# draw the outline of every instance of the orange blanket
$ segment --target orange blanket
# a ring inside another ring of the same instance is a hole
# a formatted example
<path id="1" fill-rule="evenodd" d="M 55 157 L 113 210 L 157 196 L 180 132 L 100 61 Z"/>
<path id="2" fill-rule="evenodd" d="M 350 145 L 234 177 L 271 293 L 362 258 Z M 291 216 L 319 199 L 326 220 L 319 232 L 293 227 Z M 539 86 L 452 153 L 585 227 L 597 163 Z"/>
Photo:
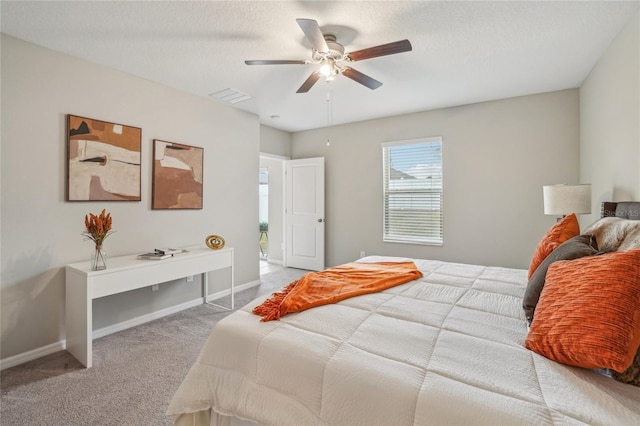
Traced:
<path id="1" fill-rule="evenodd" d="M 275 293 L 263 303 L 253 309 L 253 313 L 263 317 L 261 321 L 279 320 L 282 315 L 340 301 L 352 297 L 384 290 L 413 280 L 422 277 L 422 275 L 413 262 L 407 262 L 349 263 L 317 272 L 307 273 L 298 280 L 291 283 L 280 292 Z"/>

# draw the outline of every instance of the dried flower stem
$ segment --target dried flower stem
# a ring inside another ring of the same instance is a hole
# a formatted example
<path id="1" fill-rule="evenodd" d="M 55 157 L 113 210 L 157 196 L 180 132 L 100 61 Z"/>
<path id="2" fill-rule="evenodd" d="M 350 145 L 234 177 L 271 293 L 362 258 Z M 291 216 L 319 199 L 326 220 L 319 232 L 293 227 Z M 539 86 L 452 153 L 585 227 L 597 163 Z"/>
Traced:
<path id="1" fill-rule="evenodd" d="M 111 234 L 112 220 L 110 213 L 106 213 L 106 209 L 103 209 L 99 215 L 94 215 L 93 213 L 89 213 L 89 215 L 85 215 L 85 225 L 86 229 L 83 233 L 86 237 L 94 242 L 97 248 L 101 248 L 103 242 L 106 237 Z"/>

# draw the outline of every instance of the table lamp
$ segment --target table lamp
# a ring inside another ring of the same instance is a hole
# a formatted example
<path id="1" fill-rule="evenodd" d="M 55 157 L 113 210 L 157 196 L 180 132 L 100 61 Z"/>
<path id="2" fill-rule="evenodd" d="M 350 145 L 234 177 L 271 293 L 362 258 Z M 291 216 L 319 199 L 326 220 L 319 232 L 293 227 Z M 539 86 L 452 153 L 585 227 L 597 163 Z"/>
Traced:
<path id="1" fill-rule="evenodd" d="M 572 213 L 579 214 L 591 214 L 591 184 L 586 184 L 572 185 L 560 184 L 556 185 L 543 186 L 544 214 L 551 215 L 562 216 L 558 220 L 567 215 Z"/>

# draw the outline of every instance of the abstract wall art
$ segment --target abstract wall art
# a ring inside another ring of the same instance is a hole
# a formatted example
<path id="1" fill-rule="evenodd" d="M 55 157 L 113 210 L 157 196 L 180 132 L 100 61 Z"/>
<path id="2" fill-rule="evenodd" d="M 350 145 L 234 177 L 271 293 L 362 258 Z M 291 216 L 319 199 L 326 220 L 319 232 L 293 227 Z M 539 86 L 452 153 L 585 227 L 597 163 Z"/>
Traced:
<path id="1" fill-rule="evenodd" d="M 141 129 L 134 127 L 71 115 L 67 115 L 67 201 L 141 201 Z"/>
<path id="2" fill-rule="evenodd" d="M 203 209 L 203 148 L 159 140 L 155 139 L 154 144 L 154 150 L 152 202 L 152 209 Z"/>

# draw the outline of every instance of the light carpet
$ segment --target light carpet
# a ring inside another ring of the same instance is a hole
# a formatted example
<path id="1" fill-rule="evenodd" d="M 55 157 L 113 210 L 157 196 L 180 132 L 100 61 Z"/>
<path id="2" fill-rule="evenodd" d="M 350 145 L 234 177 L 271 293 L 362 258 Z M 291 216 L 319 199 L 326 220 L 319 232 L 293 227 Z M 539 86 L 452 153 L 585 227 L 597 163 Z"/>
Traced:
<path id="1" fill-rule="evenodd" d="M 91 425 L 170 425 L 171 421 L 164 414 L 171 399 L 194 362 L 215 324 L 231 312 L 209 305 L 202 305 L 98 339 L 93 341 L 93 368 L 86 369 L 73 357 L 66 350 L 2 371 L 0 378 L 1 397 L 0 424 L 17 426 L 56 425 L 82 426 Z M 242 307 L 257 297 L 273 293 L 309 271 L 287 268 L 262 275 L 260 285 L 236 294 L 236 307 Z M 229 303 L 228 296 L 216 302 L 224 305 Z"/>

